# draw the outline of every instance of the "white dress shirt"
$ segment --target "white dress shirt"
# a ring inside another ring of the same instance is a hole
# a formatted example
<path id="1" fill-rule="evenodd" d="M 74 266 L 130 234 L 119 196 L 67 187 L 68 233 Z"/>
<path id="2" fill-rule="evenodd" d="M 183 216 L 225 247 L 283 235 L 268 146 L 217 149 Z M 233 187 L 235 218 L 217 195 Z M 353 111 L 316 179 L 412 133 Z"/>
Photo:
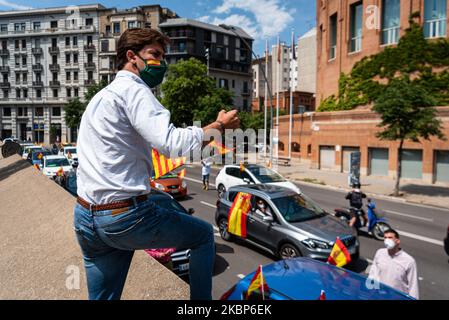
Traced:
<path id="1" fill-rule="evenodd" d="M 183 129 L 175 128 L 170 122 L 170 112 L 161 105 L 147 85 L 137 75 L 123 70 L 118 72 L 114 81 L 95 96 L 88 105 L 82 117 L 77 144 L 79 165 L 77 172 L 78 196 L 93 204 L 103 204 L 126 199 L 131 197 L 149 193 L 150 189 L 149 179 L 152 174 L 151 148 L 157 149 L 159 153 L 169 157 L 177 157 L 190 154 L 191 150 L 201 148 L 203 140 L 203 129 L 196 127 L 190 127 Z"/>

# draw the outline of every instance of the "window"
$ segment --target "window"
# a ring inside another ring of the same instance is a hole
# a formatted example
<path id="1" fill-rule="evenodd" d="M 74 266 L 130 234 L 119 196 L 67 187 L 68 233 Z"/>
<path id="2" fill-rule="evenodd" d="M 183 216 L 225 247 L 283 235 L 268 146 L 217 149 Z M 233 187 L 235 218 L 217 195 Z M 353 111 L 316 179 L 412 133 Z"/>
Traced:
<path id="1" fill-rule="evenodd" d="M 232 80 L 232 88 L 235 89 L 235 80 Z"/>
<path id="2" fill-rule="evenodd" d="M 222 88 L 229 89 L 228 84 L 228 80 L 226 79 L 219 79 L 219 87 Z"/>
<path id="3" fill-rule="evenodd" d="M 92 63 L 93 61 L 93 54 L 88 54 L 87 57 L 87 61 L 88 63 Z"/>
<path id="4" fill-rule="evenodd" d="M 223 41 L 225 46 L 228 46 L 229 44 L 229 36 L 225 35 L 224 36 Z"/>
<path id="5" fill-rule="evenodd" d="M 93 18 L 86 18 L 86 21 L 85 19 L 86 26 L 92 26 L 93 24 Z"/>
<path id="6" fill-rule="evenodd" d="M 78 81 L 78 71 L 74 71 L 73 78 L 74 81 Z"/>
<path id="7" fill-rule="evenodd" d="M 26 49 L 27 48 L 27 44 L 25 39 L 23 39 L 22 42 L 22 49 Z"/>
<path id="8" fill-rule="evenodd" d="M 330 17 L 330 24 L 329 29 L 330 27 L 329 38 L 329 60 L 335 59 L 336 57 L 337 43 L 337 14 L 335 14 Z"/>
<path id="9" fill-rule="evenodd" d="M 41 74 L 40 73 L 36 73 L 36 80 L 37 82 L 41 82 L 42 81 L 41 78 Z"/>
<path id="10" fill-rule="evenodd" d="M 16 73 L 15 75 L 16 81 L 16 83 L 20 83 L 20 73 Z"/>
<path id="11" fill-rule="evenodd" d="M 76 64 L 78 63 L 78 53 L 74 53 L 73 56 L 73 63 Z"/>
<path id="12" fill-rule="evenodd" d="M 3 95 L 4 99 L 8 99 L 9 95 L 9 90 L 5 89 L 3 89 Z"/>
<path id="13" fill-rule="evenodd" d="M 247 80 L 246 82 L 245 80 L 243 83 L 243 93 L 249 93 L 248 84 Z"/>
<path id="14" fill-rule="evenodd" d="M 0 30 L 3 34 L 4 33 L 8 32 L 8 25 L 6 24 L 1 24 L 0 26 Z"/>
<path id="15" fill-rule="evenodd" d="M 70 46 L 70 37 L 66 37 L 65 40 L 65 44 L 66 46 Z"/>
<path id="16" fill-rule="evenodd" d="M 363 2 L 359 2 L 351 5 L 350 10 L 350 52 L 357 52 L 361 51 L 362 47 L 362 30 L 363 8 Z"/>
<path id="17" fill-rule="evenodd" d="M 52 41 L 52 46 L 53 48 L 57 47 L 57 38 L 53 38 L 51 39 Z"/>
<path id="18" fill-rule="evenodd" d="M 77 97 L 79 96 L 79 89 L 78 88 L 74 88 L 74 96 Z"/>
<path id="19" fill-rule="evenodd" d="M 382 5 L 382 36 L 381 43 L 384 45 L 394 44 L 398 43 L 399 39 L 400 14 L 400 0 L 383 0 Z"/>
<path id="20" fill-rule="evenodd" d="M 67 88 L 66 91 L 66 93 L 67 97 L 71 97 L 71 88 Z"/>
<path id="21" fill-rule="evenodd" d="M 26 23 L 15 23 L 14 26 L 14 30 L 17 31 L 25 31 L 26 27 Z"/>
<path id="22" fill-rule="evenodd" d="M 51 21 L 50 24 L 50 28 L 52 28 L 53 29 L 58 27 L 58 22 L 56 21 Z"/>
<path id="23" fill-rule="evenodd" d="M 36 98 L 41 98 L 42 97 L 42 93 L 40 89 L 36 89 Z"/>
<path id="24" fill-rule="evenodd" d="M 20 49 L 20 41 L 19 40 L 15 40 L 15 48 L 16 50 Z"/>
<path id="25" fill-rule="evenodd" d="M 103 40 L 105 41 L 101 41 L 101 52 L 108 52 L 109 50 L 109 41 L 107 40 Z"/>
<path id="26" fill-rule="evenodd" d="M 9 107 L 4 107 L 3 110 L 3 116 L 6 117 L 11 117 L 11 108 Z"/>
<path id="27" fill-rule="evenodd" d="M 87 45 L 90 46 L 92 45 L 93 41 L 93 40 L 92 36 L 88 36 L 87 39 Z"/>
<path id="28" fill-rule="evenodd" d="M 68 54 L 70 53 L 66 54 L 66 64 L 70 64 L 70 54 Z"/>
<path id="29" fill-rule="evenodd" d="M 21 93 L 20 89 L 16 89 L 16 98 L 19 98 L 17 99 L 21 98 Z"/>
<path id="30" fill-rule="evenodd" d="M 25 73 L 23 73 L 22 78 L 23 83 L 26 84 L 27 84 L 27 74 Z"/>
<path id="31" fill-rule="evenodd" d="M 75 35 L 73 38 L 73 46 L 77 46 L 77 38 Z"/>
<path id="32" fill-rule="evenodd" d="M 52 110 L 52 116 L 56 117 L 60 117 L 61 115 L 61 107 L 53 107 Z"/>
<path id="33" fill-rule="evenodd" d="M 52 64 L 57 64 L 57 57 L 58 56 L 54 55 L 52 57 Z"/>
<path id="34" fill-rule="evenodd" d="M 23 89 L 23 98 L 28 98 L 28 89 Z"/>
<path id="35" fill-rule="evenodd" d="M 66 72 L 66 81 L 70 81 L 71 79 L 71 72 L 67 71 L 69 72 Z"/>
<path id="36" fill-rule="evenodd" d="M 53 96 L 54 98 L 58 98 L 58 89 L 53 89 Z"/>
<path id="37" fill-rule="evenodd" d="M 114 23 L 113 26 L 113 33 L 115 34 L 119 34 L 120 32 L 120 23 Z"/>
<path id="38" fill-rule="evenodd" d="M 244 99 L 243 102 L 243 109 L 244 111 L 248 111 L 248 100 Z"/>
<path id="39" fill-rule="evenodd" d="M 88 80 L 93 80 L 93 71 L 88 71 Z"/>
<path id="40" fill-rule="evenodd" d="M 15 67 L 18 67 L 16 68 L 20 67 L 20 56 L 15 56 Z"/>
<path id="41" fill-rule="evenodd" d="M 424 0 L 424 16 L 425 20 L 424 27 L 424 33 L 426 38 L 430 38 L 445 37 L 446 35 L 447 21 L 446 23 L 447 4 L 447 0 Z"/>
<path id="42" fill-rule="evenodd" d="M 26 66 L 27 64 L 27 56 L 25 55 L 23 56 L 22 57 L 22 66 Z"/>
<path id="43" fill-rule="evenodd" d="M 36 107 L 35 110 L 35 116 L 38 117 L 43 117 L 43 107 Z"/>
<path id="44" fill-rule="evenodd" d="M 136 21 L 128 21 L 128 29 L 132 28 L 136 28 Z"/>
<path id="45" fill-rule="evenodd" d="M 41 23 L 39 22 L 33 22 L 33 30 L 40 30 L 41 28 Z"/>

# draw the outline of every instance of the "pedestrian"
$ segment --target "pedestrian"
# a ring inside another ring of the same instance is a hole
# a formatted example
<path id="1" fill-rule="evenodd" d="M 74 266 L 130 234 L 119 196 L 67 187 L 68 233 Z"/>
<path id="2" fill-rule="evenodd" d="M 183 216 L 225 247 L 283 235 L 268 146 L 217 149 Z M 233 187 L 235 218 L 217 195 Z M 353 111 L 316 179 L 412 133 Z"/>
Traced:
<path id="1" fill-rule="evenodd" d="M 202 220 L 159 205 L 151 200 L 151 189 L 149 180 L 152 175 L 151 147 L 167 157 L 184 156 L 195 150 L 199 150 L 210 141 L 203 141 L 209 130 L 216 129 L 223 133 L 225 129 L 234 129 L 240 126 L 236 111 L 220 111 L 216 121 L 203 128 L 191 127 L 180 129 L 170 123 L 170 112 L 160 104 L 151 90 L 162 82 L 167 67 L 164 58 L 169 39 L 156 29 L 127 29 L 120 38 L 117 45 L 117 64 L 118 72 L 114 80 L 91 99 L 82 117 L 78 139 L 77 202 L 74 212 L 74 228 L 83 254 L 87 280 L 89 299 L 120 299 L 134 251 L 152 248 L 190 248 L 190 298 L 196 300 L 211 300 L 212 276 L 215 255 L 214 244 L 214 233 L 212 225 Z"/>
<path id="2" fill-rule="evenodd" d="M 203 190 L 209 190 L 209 180 L 211 169 L 212 162 L 208 159 L 204 159 L 201 161 L 202 167 L 202 176 L 203 186 Z"/>
<path id="3" fill-rule="evenodd" d="M 354 184 L 353 186 L 353 190 L 346 195 L 345 199 L 349 200 L 351 209 L 350 211 L 354 213 L 350 220 L 349 224 L 352 228 L 353 227 L 357 219 L 357 215 L 359 214 L 363 219 L 363 225 L 367 225 L 368 219 L 365 213 L 362 208 L 363 208 L 363 199 L 366 198 L 366 194 L 365 194 L 360 190 L 361 186 L 360 184 Z"/>
<path id="4" fill-rule="evenodd" d="M 414 258 L 402 250 L 400 246 L 401 242 L 398 232 L 392 229 L 384 231 L 384 243 L 386 248 L 379 249 L 376 253 L 369 274 L 369 278 L 378 281 L 405 293 L 419 300 L 418 278 L 417 273 L 417 266 Z"/>

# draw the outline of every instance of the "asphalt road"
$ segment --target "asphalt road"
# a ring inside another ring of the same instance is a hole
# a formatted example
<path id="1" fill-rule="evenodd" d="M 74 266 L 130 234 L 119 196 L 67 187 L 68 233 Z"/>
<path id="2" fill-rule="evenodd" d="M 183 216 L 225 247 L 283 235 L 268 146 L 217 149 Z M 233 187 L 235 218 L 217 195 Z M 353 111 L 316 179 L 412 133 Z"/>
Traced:
<path id="1" fill-rule="evenodd" d="M 378 200 L 374 198 L 379 209 L 383 211 L 391 226 L 400 232 L 402 248 L 416 259 L 418 267 L 420 294 L 421 299 L 449 299 L 449 257 L 444 253 L 443 242 L 449 222 L 449 210 L 407 204 L 384 200 Z M 269 264 L 277 259 L 263 250 L 249 244 L 226 242 L 221 239 L 216 228 L 217 257 L 213 280 L 213 298 L 217 299 L 243 276 L 255 270 L 259 264 Z M 188 168 L 186 178 L 188 183 L 189 195 L 186 199 L 180 201 L 185 208 L 195 208 L 195 216 L 205 220 L 216 226 L 214 220 L 217 192 L 213 187 L 207 192 L 202 190 L 201 177 L 201 168 L 196 166 Z M 333 209 L 347 205 L 343 192 L 330 190 L 308 185 L 298 184 L 302 191 L 314 200 L 330 213 Z M 360 273 L 366 273 L 377 249 L 383 247 L 383 243 L 361 235 L 361 258 L 351 269 Z M 218 170 L 212 170 L 210 181 L 213 185 Z"/>

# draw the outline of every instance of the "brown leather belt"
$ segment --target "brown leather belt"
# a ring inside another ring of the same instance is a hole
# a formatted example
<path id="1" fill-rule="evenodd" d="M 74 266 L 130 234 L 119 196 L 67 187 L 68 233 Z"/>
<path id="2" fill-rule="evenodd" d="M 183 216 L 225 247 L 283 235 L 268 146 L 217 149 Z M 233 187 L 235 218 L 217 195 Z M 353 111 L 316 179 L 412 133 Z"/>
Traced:
<path id="1" fill-rule="evenodd" d="M 80 197 L 77 197 L 77 201 L 80 205 L 89 210 L 94 211 L 98 211 L 113 210 L 120 209 L 132 206 L 135 204 L 132 198 L 120 201 L 114 202 L 108 204 L 92 205 L 88 202 Z M 148 199 L 148 195 L 140 195 L 135 198 L 137 203 L 146 201 Z"/>

